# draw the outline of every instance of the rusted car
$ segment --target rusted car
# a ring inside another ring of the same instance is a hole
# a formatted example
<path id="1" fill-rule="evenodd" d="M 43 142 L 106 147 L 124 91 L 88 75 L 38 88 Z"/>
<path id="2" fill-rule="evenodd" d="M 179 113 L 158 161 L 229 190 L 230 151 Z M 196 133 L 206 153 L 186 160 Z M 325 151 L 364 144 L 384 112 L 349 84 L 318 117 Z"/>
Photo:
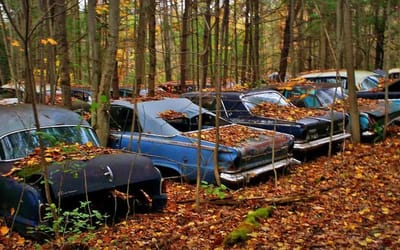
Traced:
<path id="1" fill-rule="evenodd" d="M 216 182 L 215 168 L 222 183 L 229 185 L 242 185 L 257 177 L 279 168 L 287 167 L 300 163 L 291 156 L 294 139 L 291 135 L 258 128 L 254 128 L 231 123 L 225 120 L 217 118 L 213 113 L 201 108 L 186 98 L 163 98 L 165 99 L 133 103 L 126 100 L 116 100 L 111 103 L 110 112 L 110 129 L 111 137 L 109 146 L 120 149 L 124 149 L 138 152 L 152 159 L 155 166 L 160 169 L 164 177 L 175 177 L 183 179 L 189 182 L 194 182 L 198 176 L 202 180 L 212 184 Z M 218 132 L 216 125 L 216 120 L 219 120 Z M 220 145 L 216 147 L 217 137 Z"/>
<path id="2" fill-rule="evenodd" d="M 294 146 L 294 150 L 299 159 L 303 160 L 308 152 L 324 148 L 331 142 L 334 144 L 339 144 L 351 136 L 343 129 L 348 122 L 348 117 L 339 112 L 335 112 L 330 114 L 322 110 L 300 110 L 277 91 L 268 89 L 262 90 L 246 90 L 238 91 L 226 90 L 221 92 L 220 98 L 221 116 L 226 119 L 239 124 L 273 130 L 293 135 L 295 139 Z M 217 92 L 213 91 L 203 91 L 201 97 L 203 107 L 211 111 L 216 112 L 217 102 Z M 184 93 L 182 96 L 190 99 L 196 103 L 200 103 L 199 92 Z M 332 132 L 333 132 L 331 137 L 331 124 L 333 125 Z"/>
<path id="3" fill-rule="evenodd" d="M 38 117 L 40 125 L 40 132 L 36 127 L 32 106 L 27 104 L 4 105 L 0 109 L 0 119 L 3 123 L 0 127 L 0 216 L 13 226 L 12 230 L 25 234 L 31 229 L 37 228 L 43 224 L 49 202 L 45 194 L 44 179 L 44 174 L 49 177 L 50 195 L 53 204 L 60 205 L 59 209 L 66 211 L 79 207 L 80 201 L 90 201 L 90 209 L 96 209 L 110 215 L 120 212 L 131 212 L 135 209 L 145 209 L 142 211 L 161 211 L 166 204 L 167 199 L 165 187 L 160 173 L 149 158 L 129 152 L 100 147 L 97 136 L 89 124 L 73 111 L 46 105 L 37 105 Z M 43 167 L 38 148 L 41 139 L 45 148 L 44 154 L 47 168 Z M 118 194 L 123 194 L 121 198 Z"/>

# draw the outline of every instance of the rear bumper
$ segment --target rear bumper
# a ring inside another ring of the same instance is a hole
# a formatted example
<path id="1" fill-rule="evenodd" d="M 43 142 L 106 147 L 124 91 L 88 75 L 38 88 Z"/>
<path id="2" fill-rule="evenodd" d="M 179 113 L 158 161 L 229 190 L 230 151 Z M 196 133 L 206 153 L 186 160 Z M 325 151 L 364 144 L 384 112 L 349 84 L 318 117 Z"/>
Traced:
<path id="1" fill-rule="evenodd" d="M 303 151 L 301 152 L 307 151 L 320 147 L 324 145 L 327 145 L 330 141 L 335 142 L 342 141 L 346 139 L 351 137 L 351 134 L 349 133 L 341 133 L 339 134 L 334 135 L 331 137 L 327 137 L 312 141 L 304 143 L 296 143 L 295 141 L 294 147 L 294 151 Z"/>
<path id="2" fill-rule="evenodd" d="M 296 165 L 301 163 L 300 161 L 294 158 L 288 158 L 283 160 L 282 160 L 260 167 L 256 168 L 246 171 L 238 173 L 226 173 L 222 172 L 220 175 L 220 178 L 223 183 L 230 184 L 234 184 L 247 183 L 253 178 L 265 173 L 269 172 L 273 170 L 292 165 Z"/>

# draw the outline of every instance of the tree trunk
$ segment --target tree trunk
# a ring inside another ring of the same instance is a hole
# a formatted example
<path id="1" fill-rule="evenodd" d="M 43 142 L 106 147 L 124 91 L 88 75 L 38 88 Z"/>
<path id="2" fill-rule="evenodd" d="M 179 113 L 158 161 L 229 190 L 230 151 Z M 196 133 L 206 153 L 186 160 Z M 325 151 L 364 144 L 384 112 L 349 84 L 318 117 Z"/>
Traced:
<path id="1" fill-rule="evenodd" d="M 109 18 L 108 27 L 107 42 L 108 46 L 105 52 L 104 63 L 102 71 L 102 75 L 99 88 L 99 93 L 97 97 L 98 106 L 97 115 L 97 127 L 96 131 L 102 146 L 106 146 L 108 138 L 109 130 L 109 114 L 110 92 L 111 83 L 113 78 L 116 60 L 116 53 L 118 44 L 119 26 L 120 17 L 119 8 L 119 0 L 110 0 L 109 5 Z"/>
<path id="2" fill-rule="evenodd" d="M 148 0 L 149 4 L 147 14 L 149 25 L 149 59 L 150 63 L 149 70 L 148 94 L 150 96 L 154 96 L 155 94 L 155 87 L 156 65 L 156 34 L 155 5 L 155 0 Z"/>
<path id="3" fill-rule="evenodd" d="M 350 0 L 344 0 L 343 11 L 343 16 L 344 48 L 345 62 L 347 73 L 347 79 L 349 95 L 350 105 L 350 120 L 352 136 L 353 142 L 356 143 L 360 142 L 360 135 L 359 114 L 356 93 L 355 77 L 354 73 L 353 52 L 352 30 L 352 26 L 351 5 Z"/>
<path id="4" fill-rule="evenodd" d="M 240 79 L 242 84 L 247 82 L 247 72 L 248 58 L 249 54 L 248 53 L 249 49 L 250 27 L 249 21 L 250 5 L 251 0 L 246 0 L 245 3 L 245 8 L 244 12 L 245 20 L 244 18 L 245 31 L 243 43 L 241 69 L 241 75 Z"/>
<path id="5" fill-rule="evenodd" d="M 56 36 L 58 43 L 57 53 L 59 57 L 60 62 L 59 71 L 60 78 L 60 82 L 62 93 L 63 106 L 72 109 L 71 96 L 70 71 L 69 65 L 70 63 L 69 54 L 69 48 L 67 39 L 66 22 L 66 11 L 65 0 L 55 0 L 55 26 Z"/>
<path id="6" fill-rule="evenodd" d="M 184 91 L 186 88 L 186 83 L 188 64 L 187 60 L 188 58 L 188 43 L 190 28 L 190 23 L 191 5 L 192 4 L 190 0 L 185 0 L 184 9 L 182 20 L 182 34 L 180 52 L 180 81 L 181 91 Z"/>
<path id="7" fill-rule="evenodd" d="M 148 2 L 147 0 L 139 0 L 139 19 L 137 29 L 136 41 L 135 52 L 136 55 L 135 60 L 135 80 L 134 91 L 137 96 L 139 95 L 140 89 L 144 86 L 145 82 L 145 60 L 146 38 L 146 28 L 147 26 L 145 14 L 146 15 L 145 9 Z"/>
<path id="8" fill-rule="evenodd" d="M 384 57 L 384 45 L 385 39 L 386 23 L 387 17 L 388 19 L 387 9 L 378 2 L 379 3 L 375 3 L 376 5 L 375 13 L 374 17 L 375 17 L 374 23 L 376 40 L 375 53 L 375 69 L 383 69 Z"/>
<path id="9" fill-rule="evenodd" d="M 89 60 L 89 81 L 91 84 L 93 94 L 92 96 L 94 97 L 92 101 L 95 103 L 97 102 L 97 97 L 99 90 L 101 71 L 101 66 L 99 44 L 100 44 L 98 36 L 97 28 L 96 5 L 97 0 L 88 0 L 88 6 L 87 4 L 88 14 L 87 20 L 88 30 L 88 38 Z M 95 130 L 97 127 L 97 112 L 93 110 L 92 115 L 91 124 Z"/>
<path id="10" fill-rule="evenodd" d="M 162 34 L 162 44 L 164 48 L 164 61 L 165 77 L 165 81 L 170 81 L 174 78 L 172 78 L 171 46 L 171 36 L 170 38 L 171 31 L 169 15 L 170 7 L 169 9 L 169 4 L 163 1 L 160 2 L 160 3 L 162 11 L 162 19 L 163 21 L 161 25 L 162 25 L 161 36 Z"/>
<path id="11" fill-rule="evenodd" d="M 223 10 L 222 31 L 222 41 L 221 41 L 223 49 L 223 62 L 222 83 L 223 81 L 225 88 L 227 85 L 228 72 L 228 68 L 229 60 L 228 62 L 229 54 L 229 14 L 230 10 L 229 5 L 230 0 L 224 0 Z"/>
<path id="12" fill-rule="evenodd" d="M 201 55 L 201 63 L 202 67 L 201 74 L 201 81 L 200 88 L 202 88 L 206 87 L 208 72 L 209 58 L 209 54 L 211 43 L 211 9 L 210 11 L 211 0 L 206 0 L 206 5 L 204 15 L 204 26 L 203 41 L 203 49 Z"/>
<path id="13" fill-rule="evenodd" d="M 281 51 L 280 61 L 279 68 L 279 75 L 278 79 L 280 82 L 284 82 L 286 77 L 286 73 L 288 65 L 288 58 L 292 41 L 292 25 L 295 17 L 301 5 L 300 5 L 299 1 L 289 0 L 288 3 L 287 12 L 287 16 L 285 22 L 284 32 L 283 37 L 283 43 Z"/>

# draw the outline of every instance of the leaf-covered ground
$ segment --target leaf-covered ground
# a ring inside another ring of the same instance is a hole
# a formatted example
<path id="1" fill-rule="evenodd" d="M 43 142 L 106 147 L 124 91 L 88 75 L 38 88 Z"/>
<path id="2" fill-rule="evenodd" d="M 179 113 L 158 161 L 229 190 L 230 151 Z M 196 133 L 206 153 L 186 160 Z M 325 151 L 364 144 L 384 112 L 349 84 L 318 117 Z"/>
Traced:
<path id="1" fill-rule="evenodd" d="M 163 213 L 134 215 L 127 220 L 116 225 L 102 228 L 90 234 L 85 233 L 76 237 L 75 242 L 81 243 L 62 249 L 74 249 L 78 246 L 89 249 L 350 249 L 400 249 L 400 138 L 393 137 L 383 142 L 375 144 L 346 145 L 346 149 L 330 158 L 322 156 L 309 162 L 278 173 L 277 184 L 272 175 L 256 183 L 226 193 L 226 197 L 222 201 L 202 192 L 202 198 L 198 211 L 193 200 L 195 196 L 195 185 L 168 182 L 168 205 Z M 230 246 L 223 246 L 224 238 L 241 223 L 249 211 L 272 205 L 275 207 L 270 218 L 263 219 L 246 241 Z M 2 231 L 0 235 L 0 249 L 50 249 L 66 247 L 62 240 L 51 242 L 40 246 L 16 234 Z"/>

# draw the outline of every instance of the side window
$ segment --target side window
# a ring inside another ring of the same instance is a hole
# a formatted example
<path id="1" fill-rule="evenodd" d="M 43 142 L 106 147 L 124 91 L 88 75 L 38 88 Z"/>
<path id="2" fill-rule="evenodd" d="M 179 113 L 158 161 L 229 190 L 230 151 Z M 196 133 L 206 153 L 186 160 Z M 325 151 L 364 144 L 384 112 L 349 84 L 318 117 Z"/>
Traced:
<path id="1" fill-rule="evenodd" d="M 206 96 L 202 98 L 202 104 L 203 108 L 204 108 L 210 111 L 214 112 L 216 109 L 216 102 L 214 97 L 210 96 Z"/>
<path id="2" fill-rule="evenodd" d="M 133 110 L 129 108 L 119 106 L 115 106 L 110 108 L 110 128 L 111 130 L 124 131 L 128 132 L 131 131 L 132 125 L 133 114 Z M 141 131 L 140 125 L 139 124 L 138 119 L 135 119 L 135 121 L 134 132 L 138 132 Z"/>

